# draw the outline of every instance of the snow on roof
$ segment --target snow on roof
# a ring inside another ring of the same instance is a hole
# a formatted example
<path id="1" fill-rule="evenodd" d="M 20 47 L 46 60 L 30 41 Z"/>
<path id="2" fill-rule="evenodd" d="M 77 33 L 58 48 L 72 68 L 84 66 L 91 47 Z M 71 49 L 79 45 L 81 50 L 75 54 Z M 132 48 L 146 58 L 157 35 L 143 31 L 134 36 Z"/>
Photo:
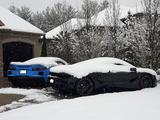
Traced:
<path id="1" fill-rule="evenodd" d="M 47 39 L 51 39 L 55 37 L 61 32 L 64 31 L 62 32 L 70 31 L 78 29 L 80 29 L 80 28 L 85 26 L 85 21 L 86 20 L 77 18 L 73 18 L 68 21 L 57 27 L 50 31 L 46 33 L 46 37 Z"/>
<path id="2" fill-rule="evenodd" d="M 50 31 L 46 33 L 45 37 L 48 39 L 52 39 L 58 35 L 59 35 L 59 33 L 63 31 L 63 32 L 70 31 L 74 30 L 79 29 L 85 26 L 86 21 L 85 19 L 73 18 L 72 19 L 66 22 Z M 107 9 L 104 9 L 104 10 L 95 15 L 91 17 L 91 25 L 96 26 L 94 25 L 99 26 L 103 26 L 110 25 L 107 23 L 106 16 L 107 12 L 106 14 Z M 120 8 L 120 19 L 126 17 L 128 13 L 129 10 L 132 14 L 134 14 L 141 10 L 140 8 L 142 7 L 138 7 L 132 8 L 121 5 Z"/>
<path id="3" fill-rule="evenodd" d="M 100 58 L 96 58 L 88 60 L 71 65 L 57 66 L 53 68 L 50 69 L 51 72 L 58 73 L 65 73 L 71 75 L 75 77 L 80 78 L 84 77 L 90 74 L 91 73 L 101 72 L 102 73 L 110 72 L 114 73 L 119 72 L 131 72 L 130 69 L 130 68 L 134 68 L 136 67 L 124 61 L 117 58 L 107 57 L 98 57 Z M 137 72 L 144 72 L 149 73 L 156 76 L 157 78 L 157 76 L 156 72 L 150 69 L 142 68 L 137 68 Z"/>
<path id="4" fill-rule="evenodd" d="M 13 31 L 24 32 L 33 33 L 40 34 L 44 34 L 43 31 L 36 27 L 31 24 L 18 16 L 14 14 L 7 9 L 4 8 L 0 6 L 0 20 L 1 26 L 0 24 L 0 29 L 8 29 Z"/>
<path id="5" fill-rule="evenodd" d="M 93 25 L 100 26 L 106 26 L 106 25 L 110 26 L 110 24 L 108 23 L 106 15 L 108 14 L 107 9 L 109 8 L 107 8 L 103 10 L 97 14 L 93 16 L 92 16 L 91 20 Z M 126 17 L 129 11 L 133 14 L 134 14 L 141 11 L 142 10 L 140 6 L 138 7 L 133 8 L 121 5 L 120 6 L 120 17 L 119 15 L 120 19 L 121 19 Z"/>
<path id="6" fill-rule="evenodd" d="M 57 57 L 37 57 L 32 59 L 31 59 L 24 62 L 11 62 L 11 64 L 18 65 L 32 65 L 39 64 L 44 66 L 48 68 L 52 66 L 57 66 L 58 65 L 57 61 L 60 61 L 66 64 L 67 64 L 65 61 Z"/>

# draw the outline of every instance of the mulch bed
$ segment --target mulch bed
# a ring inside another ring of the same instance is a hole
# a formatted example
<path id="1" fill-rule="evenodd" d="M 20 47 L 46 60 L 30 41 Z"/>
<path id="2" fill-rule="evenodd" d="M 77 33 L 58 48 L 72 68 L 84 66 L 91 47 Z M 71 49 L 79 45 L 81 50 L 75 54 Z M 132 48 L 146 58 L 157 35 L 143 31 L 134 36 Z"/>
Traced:
<path id="1" fill-rule="evenodd" d="M 0 94 L 0 106 L 12 103 L 13 101 L 17 101 L 25 97 L 26 96 L 21 95 L 9 94 Z"/>
<path id="2" fill-rule="evenodd" d="M 17 100 L 21 99 L 25 97 L 23 95 L 9 94 L 0 94 L 0 106 L 12 103 L 14 101 L 19 101 Z M 12 84 L 6 79 L 8 78 L 0 78 L 0 88 L 12 87 Z"/>
<path id="3" fill-rule="evenodd" d="M 7 79 L 8 78 L 0 78 L 0 88 L 11 87 L 12 87 L 11 81 L 10 83 Z"/>

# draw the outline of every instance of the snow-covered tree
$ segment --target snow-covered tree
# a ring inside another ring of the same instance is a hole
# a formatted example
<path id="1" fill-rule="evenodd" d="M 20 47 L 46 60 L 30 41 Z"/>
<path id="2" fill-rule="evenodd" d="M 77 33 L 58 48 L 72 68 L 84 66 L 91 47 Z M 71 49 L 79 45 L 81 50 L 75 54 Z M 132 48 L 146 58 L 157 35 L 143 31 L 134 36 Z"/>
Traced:
<path id="1" fill-rule="evenodd" d="M 43 12 L 37 12 L 33 14 L 32 17 L 32 22 L 36 27 L 40 28 L 40 29 L 45 31 L 46 28 L 45 19 L 42 13 Z"/>
<path id="2" fill-rule="evenodd" d="M 10 11 L 16 14 L 25 20 L 32 23 L 32 14 L 33 14 L 30 8 L 25 6 L 20 7 L 22 8 L 17 8 L 14 6 L 10 6 L 9 9 Z"/>
<path id="3" fill-rule="evenodd" d="M 53 6 L 55 7 L 49 8 L 51 7 L 47 7 L 46 10 L 43 11 L 43 14 L 46 28 L 45 29 L 46 33 L 47 32 L 56 27 L 71 19 L 72 17 L 73 19 L 76 15 L 77 11 L 70 5 L 68 5 L 64 2 L 65 3 L 57 3 Z"/>
<path id="4" fill-rule="evenodd" d="M 122 42 L 120 38 L 122 32 L 121 29 L 120 13 L 120 6 L 118 0 L 113 0 L 109 2 L 109 5 L 107 9 L 106 10 L 106 24 L 105 28 L 107 41 L 108 45 L 109 56 L 118 57 L 119 57 L 119 54 L 118 53 L 120 50 Z"/>
<path id="5" fill-rule="evenodd" d="M 83 28 L 81 31 L 77 32 L 76 32 L 72 34 L 74 42 L 73 47 L 73 52 L 74 50 L 73 54 L 75 61 L 80 61 L 93 58 L 103 56 L 106 54 L 106 49 L 103 49 L 106 47 L 104 41 L 105 43 L 105 38 L 103 37 L 106 37 L 102 34 L 105 34 L 99 30 L 100 29 L 92 27 L 89 29 Z"/>
<path id="6" fill-rule="evenodd" d="M 133 16 L 129 10 L 128 15 L 128 16 L 124 22 L 125 24 L 124 28 L 123 26 L 122 39 L 123 39 L 126 50 L 123 54 L 123 58 L 127 61 L 137 66 L 147 67 L 147 58 L 148 54 L 147 43 L 145 39 L 145 27 L 142 23 L 137 20 L 136 16 Z"/>
<path id="7" fill-rule="evenodd" d="M 142 4 L 144 9 L 144 23 L 142 24 L 146 25 L 145 32 L 146 30 L 146 38 L 145 38 L 147 43 L 147 47 L 149 51 L 148 61 L 149 65 L 149 67 L 154 68 L 152 69 L 157 69 L 157 67 L 160 67 L 160 38 L 159 40 L 160 33 L 159 28 L 160 20 L 159 13 L 160 5 L 160 1 L 158 0 L 142 0 Z"/>

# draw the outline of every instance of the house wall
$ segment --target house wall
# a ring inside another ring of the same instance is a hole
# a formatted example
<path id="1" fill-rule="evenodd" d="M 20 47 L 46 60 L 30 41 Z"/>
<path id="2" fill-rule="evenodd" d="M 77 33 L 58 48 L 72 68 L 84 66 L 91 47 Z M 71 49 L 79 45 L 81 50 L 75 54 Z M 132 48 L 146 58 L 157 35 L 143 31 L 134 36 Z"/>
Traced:
<path id="1" fill-rule="evenodd" d="M 41 34 L 40 36 L 40 34 L 24 33 L 19 32 L 5 31 L 0 31 L 0 77 L 3 77 L 3 46 L 2 48 L 3 44 L 11 42 L 21 42 L 28 43 L 32 45 L 33 45 L 33 57 L 37 57 L 41 55 L 42 41 L 40 39 Z"/>

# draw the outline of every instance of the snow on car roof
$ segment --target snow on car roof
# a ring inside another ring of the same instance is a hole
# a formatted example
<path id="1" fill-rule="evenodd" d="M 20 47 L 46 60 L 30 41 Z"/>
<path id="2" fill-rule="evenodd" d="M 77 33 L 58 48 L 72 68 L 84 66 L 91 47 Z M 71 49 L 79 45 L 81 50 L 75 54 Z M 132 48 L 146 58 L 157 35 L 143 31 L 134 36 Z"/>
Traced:
<path id="1" fill-rule="evenodd" d="M 99 57 L 101 58 L 96 58 L 88 60 L 71 65 L 57 66 L 53 68 L 50 69 L 51 72 L 56 73 L 66 73 L 75 77 L 80 78 L 84 77 L 91 73 L 101 72 L 102 73 L 110 72 L 114 73 L 119 72 L 130 72 L 130 68 L 134 68 L 136 67 L 122 60 L 116 58 L 108 57 Z M 150 73 L 156 76 L 156 72 L 150 69 L 137 68 L 137 72 L 145 72 Z"/>
<path id="2" fill-rule="evenodd" d="M 1 26 L 0 24 L 0 29 L 8 29 L 14 31 L 22 32 L 26 32 L 40 34 L 44 34 L 44 32 L 38 28 L 26 21 L 18 16 L 11 12 L 7 9 L 0 6 L 0 20 L 2 24 Z"/>
<path id="3" fill-rule="evenodd" d="M 66 64 L 67 64 L 65 61 L 57 57 L 38 57 L 31 59 L 24 62 L 11 62 L 11 64 L 18 65 L 32 65 L 39 64 L 44 66 L 48 68 L 52 66 L 57 66 L 57 64 L 58 66 L 57 61 L 60 61 Z"/>
<path id="4" fill-rule="evenodd" d="M 111 69 L 112 71 L 110 72 L 124 71 L 130 71 L 130 68 L 128 67 L 124 67 L 127 66 L 134 67 L 134 66 L 126 62 L 116 58 L 106 57 L 98 57 L 100 58 L 96 58 L 88 60 L 81 62 L 71 65 L 67 65 L 59 67 L 58 66 L 54 68 L 51 68 L 50 71 L 53 72 L 60 73 L 64 72 L 62 73 L 67 73 L 74 76 L 78 78 L 81 78 L 89 74 L 89 73 L 98 72 L 109 72 Z"/>

